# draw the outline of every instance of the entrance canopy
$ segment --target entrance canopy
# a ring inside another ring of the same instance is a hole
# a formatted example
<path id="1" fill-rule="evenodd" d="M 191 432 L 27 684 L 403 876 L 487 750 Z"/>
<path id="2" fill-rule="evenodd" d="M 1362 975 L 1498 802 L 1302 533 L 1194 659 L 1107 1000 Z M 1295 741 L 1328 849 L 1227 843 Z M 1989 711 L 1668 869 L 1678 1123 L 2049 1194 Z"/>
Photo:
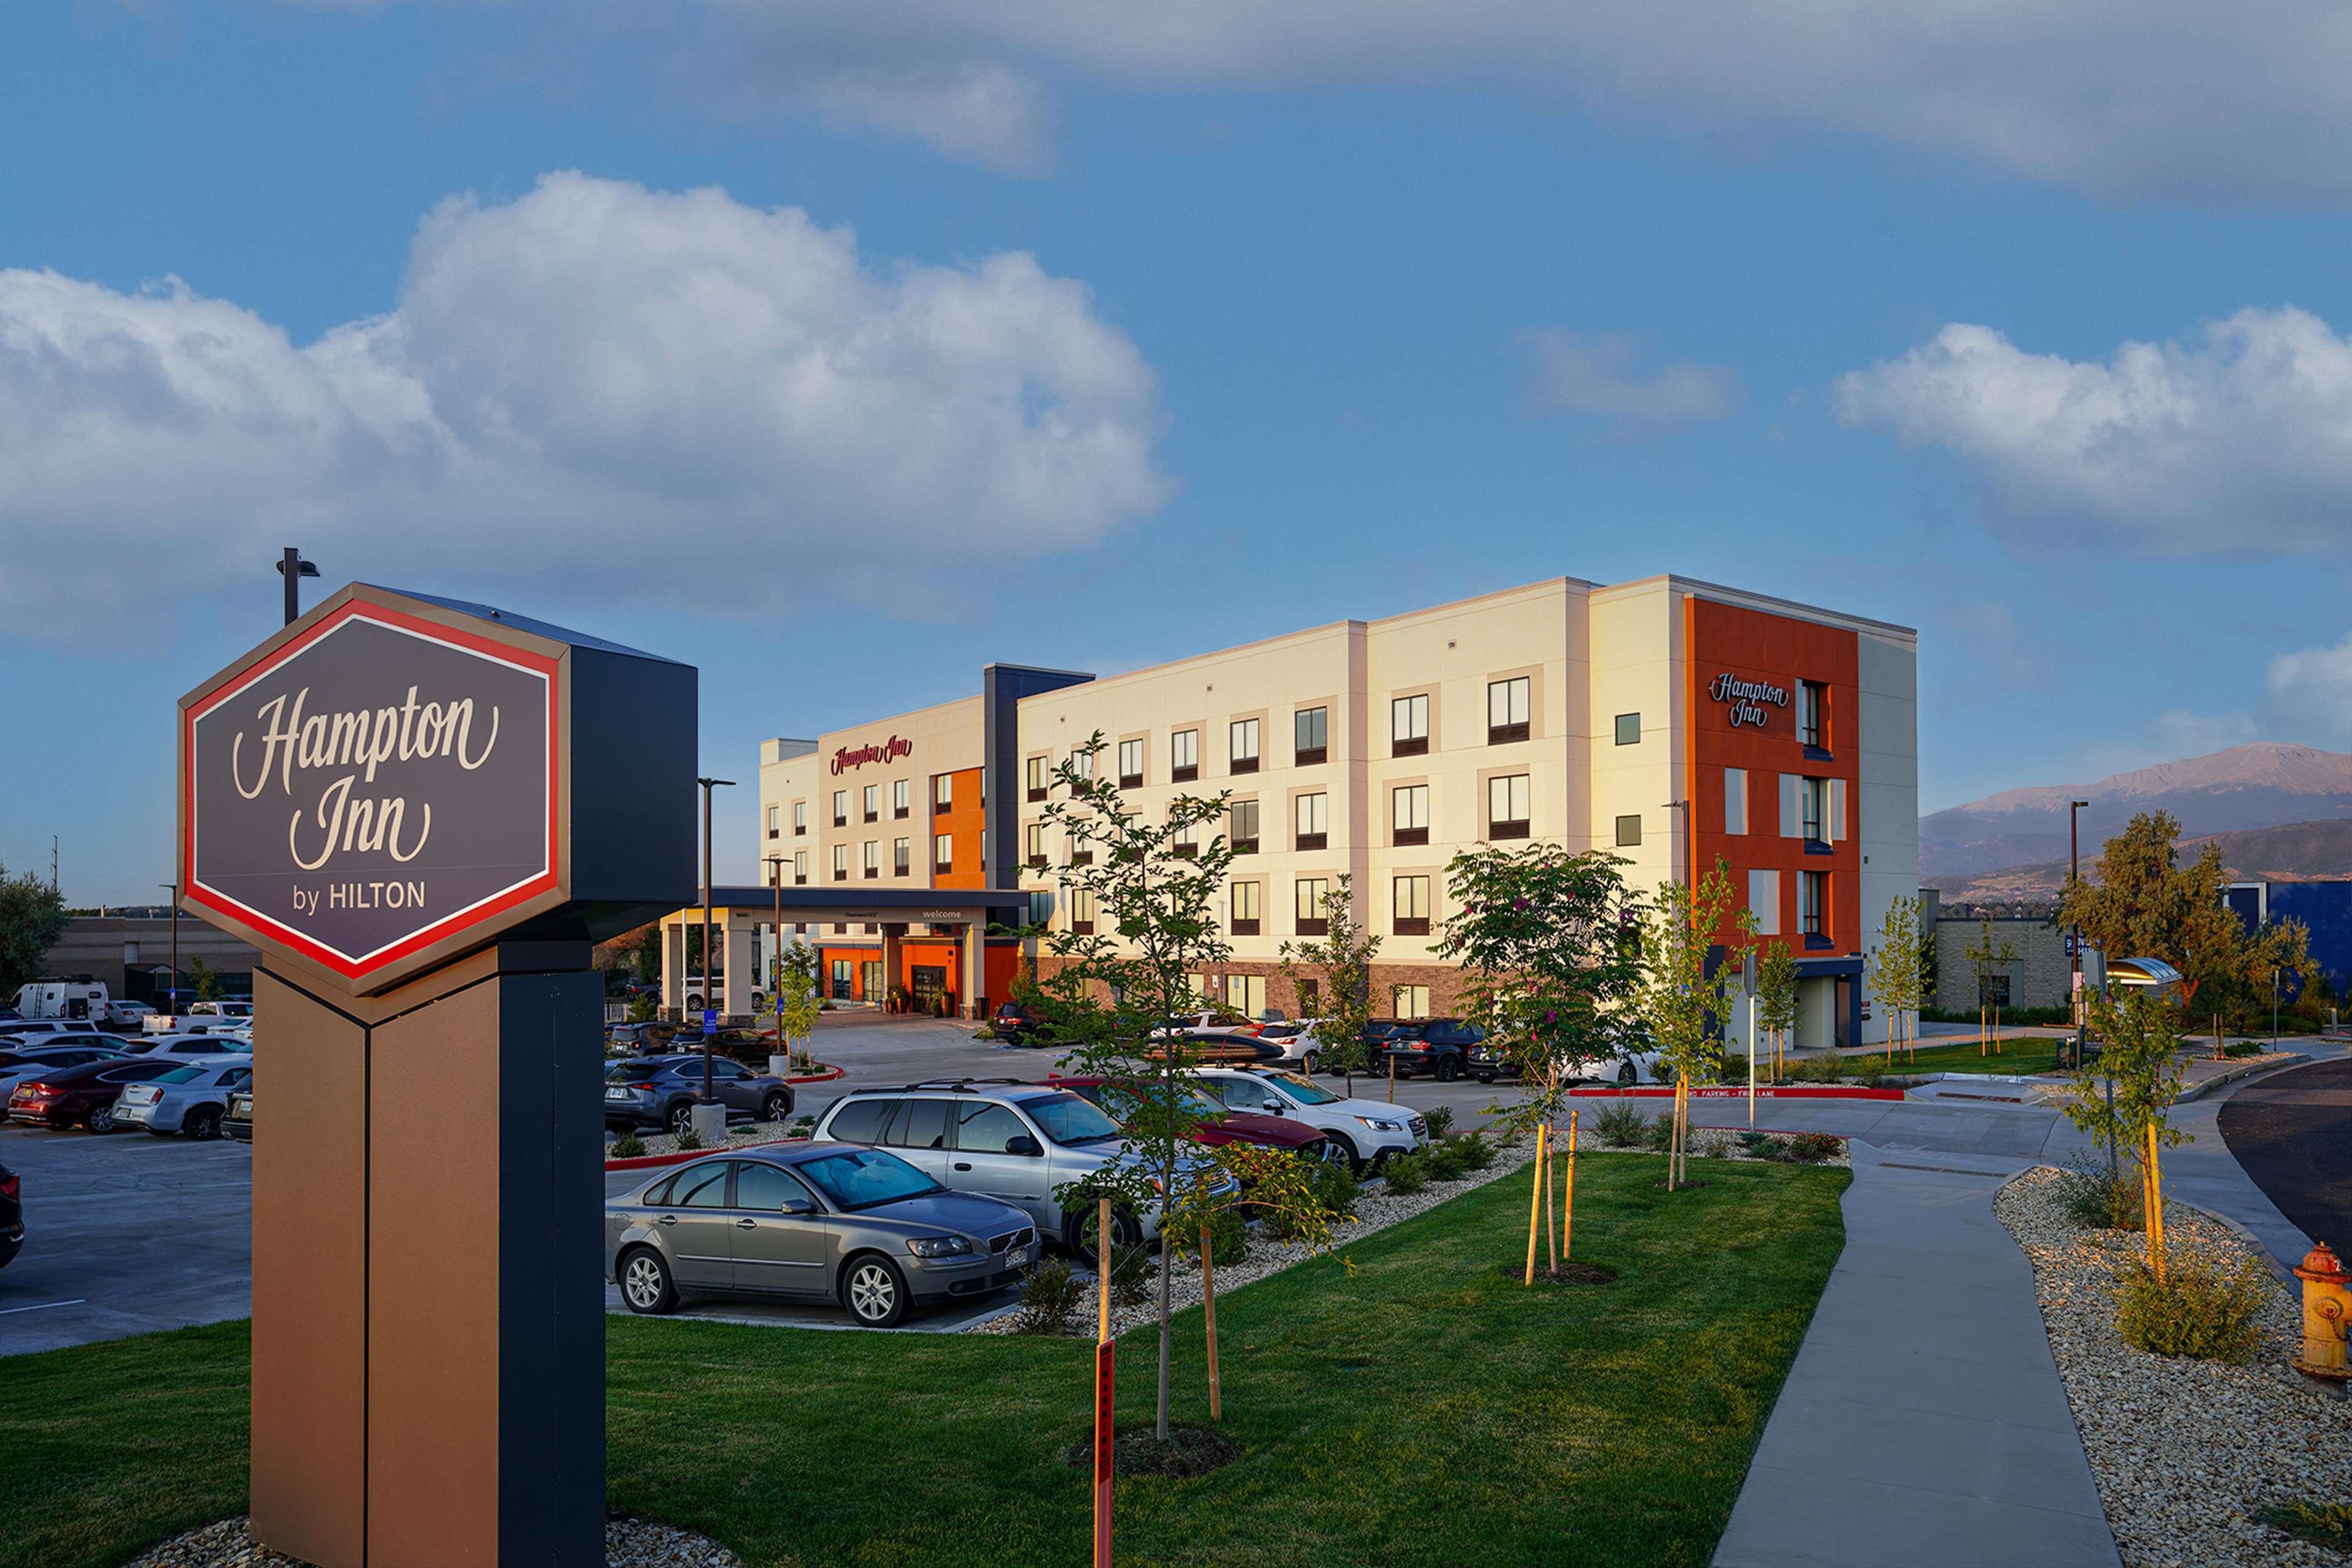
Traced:
<path id="1" fill-rule="evenodd" d="M 2109 960 L 2105 967 L 2106 979 L 2110 984 L 2160 990 L 2181 985 L 2184 977 L 2175 967 L 2163 961 L 2152 958 L 2138 957 Z"/>
<path id="2" fill-rule="evenodd" d="M 953 987 L 966 1012 L 977 1016 L 984 988 L 984 942 L 990 924 L 1014 925 L 1024 920 L 1030 896 L 1020 889 L 957 889 L 935 888 L 881 888 L 835 884 L 823 887 L 720 886 L 711 889 L 712 941 L 720 956 L 720 996 L 713 1002 L 699 978 L 687 975 L 686 931 L 701 924 L 704 910 L 698 903 L 662 916 L 662 1004 L 665 1008 L 690 1010 L 689 996 L 730 1017 L 745 1017 L 759 1010 L 753 996 L 766 997 L 752 959 L 754 933 L 773 926 L 872 925 L 878 930 L 887 973 L 898 973 L 898 946 L 914 926 L 926 926 L 958 942 L 960 982 Z M 782 951 L 781 931 L 773 933 L 772 952 Z"/>

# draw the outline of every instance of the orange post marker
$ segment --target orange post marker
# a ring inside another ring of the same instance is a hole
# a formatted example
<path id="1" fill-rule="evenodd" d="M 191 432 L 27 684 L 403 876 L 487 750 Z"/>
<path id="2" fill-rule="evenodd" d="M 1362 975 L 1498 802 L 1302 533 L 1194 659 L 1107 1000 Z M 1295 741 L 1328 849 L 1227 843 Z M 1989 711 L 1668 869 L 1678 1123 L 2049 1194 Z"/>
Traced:
<path id="1" fill-rule="evenodd" d="M 1579 1111 L 1572 1110 L 1568 1139 L 1568 1149 L 1564 1185 L 1564 1206 L 1560 1254 L 1565 1262 L 1572 1255 L 1573 1199 L 1578 1137 Z"/>

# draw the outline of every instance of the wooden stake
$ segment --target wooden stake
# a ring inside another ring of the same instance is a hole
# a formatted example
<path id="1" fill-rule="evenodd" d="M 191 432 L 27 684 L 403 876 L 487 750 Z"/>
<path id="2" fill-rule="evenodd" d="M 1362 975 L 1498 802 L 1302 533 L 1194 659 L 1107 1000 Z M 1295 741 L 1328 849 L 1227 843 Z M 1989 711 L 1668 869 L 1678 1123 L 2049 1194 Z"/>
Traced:
<path id="1" fill-rule="evenodd" d="M 1523 1285 L 1532 1287 L 1538 1228 L 1538 1211 L 1542 1203 L 1542 1172 L 1548 1140 L 1549 1125 L 1539 1125 L 1537 1135 L 1536 1160 L 1531 1194 L 1525 1270 Z"/>
<path id="2" fill-rule="evenodd" d="M 1212 1421 L 1221 1420 L 1221 1390 L 1211 1229 L 1205 1223 L 1201 1227 L 1201 1253 L 1207 1353 L 1209 1404 Z"/>
<path id="3" fill-rule="evenodd" d="M 2146 1128 L 2146 1166 L 2148 1184 L 2147 1213 L 2149 1230 L 2151 1264 L 2157 1280 L 2160 1283 L 2166 1279 L 2165 1236 L 2161 1205 L 2161 1183 L 2158 1146 L 2155 1120 L 2151 1117 Z"/>
<path id="4" fill-rule="evenodd" d="M 1551 1270 L 1557 1274 L 1559 1255 L 1554 1215 L 1554 1160 L 1547 1143 L 1546 1155 L 1542 1163 L 1545 1222 L 1548 1255 Z"/>
<path id="5" fill-rule="evenodd" d="M 1395 1059 L 1391 1055 L 1388 1059 L 1388 1103 L 1394 1104 L 1395 1069 Z"/>
<path id="6" fill-rule="evenodd" d="M 1569 1132 L 1560 1258 L 1564 1262 L 1572 1255 L 1573 1199 L 1578 1139 L 1579 1111 L 1572 1110 Z"/>

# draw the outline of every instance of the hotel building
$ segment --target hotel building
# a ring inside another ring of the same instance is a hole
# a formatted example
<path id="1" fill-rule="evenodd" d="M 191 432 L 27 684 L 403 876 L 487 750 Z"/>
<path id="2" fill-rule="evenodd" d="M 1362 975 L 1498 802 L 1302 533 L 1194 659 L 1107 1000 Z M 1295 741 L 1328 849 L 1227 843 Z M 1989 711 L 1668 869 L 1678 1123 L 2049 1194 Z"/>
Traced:
<path id="1" fill-rule="evenodd" d="M 1054 769 L 1099 731 L 1097 763 L 1148 814 L 1180 794 L 1230 795 L 1225 831 L 1237 851 L 1218 910 L 1234 951 L 1201 990 L 1249 1014 L 1298 1006 L 1277 961 L 1283 942 L 1318 934 L 1336 879 L 1351 876 L 1357 921 L 1382 940 L 1374 972 L 1379 1012 L 1441 1016 L 1456 1003 L 1459 974 L 1432 952 L 1450 910 L 1444 869 L 1454 854 L 1483 845 L 1545 842 L 1617 854 L 1637 889 L 1724 861 L 1763 931 L 1788 943 L 1800 963 L 1802 1046 L 1884 1037 L 1863 989 L 1863 958 L 1892 900 L 1916 889 L 1916 634 L 1908 628 L 1684 578 L 1664 576 L 1606 586 L 1564 577 L 1378 620 L 1335 623 L 1113 677 L 995 664 L 976 695 L 814 738 L 765 742 L 760 773 L 761 850 L 792 894 L 786 914 L 821 951 L 826 995 L 868 1001 L 891 985 L 970 1009 L 1003 997 L 1024 957 L 1019 942 L 922 918 L 923 889 L 992 908 L 996 921 L 1082 927 L 1096 915 L 1062 879 L 1073 847 L 1042 820 Z"/>

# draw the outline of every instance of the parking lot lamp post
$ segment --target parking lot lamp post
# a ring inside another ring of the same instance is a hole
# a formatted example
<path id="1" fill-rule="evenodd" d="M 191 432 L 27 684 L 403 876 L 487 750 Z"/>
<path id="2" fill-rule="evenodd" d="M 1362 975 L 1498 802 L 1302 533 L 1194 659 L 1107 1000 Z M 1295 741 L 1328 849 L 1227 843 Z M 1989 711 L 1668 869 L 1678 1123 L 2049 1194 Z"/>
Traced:
<path id="1" fill-rule="evenodd" d="M 176 882 L 161 883 L 172 895 L 167 912 L 171 922 L 170 943 L 171 981 L 167 990 L 167 1016 L 176 1016 L 176 991 L 178 975 L 177 947 L 179 912 L 176 904 L 178 887 Z"/>
<path id="2" fill-rule="evenodd" d="M 712 803 L 714 787 L 731 787 L 734 782 L 699 775 L 696 782 L 704 790 L 703 813 L 702 922 L 704 973 L 703 1001 L 708 1011 L 715 994 L 712 982 L 716 973 L 712 943 Z M 702 1100 L 705 1104 L 716 1102 L 712 1060 L 713 1042 L 706 1037 L 701 1046 L 704 1058 Z"/>
<path id="3" fill-rule="evenodd" d="M 2081 931 L 2077 923 L 2069 932 L 2070 980 L 2070 1002 L 2075 1024 L 2074 1066 L 2079 1070 L 2083 1064 L 2085 1043 L 2085 1013 L 2082 994 Z M 2069 800 L 2070 867 L 2070 884 L 2079 880 L 2078 813 L 2092 803 Z"/>
<path id="4" fill-rule="evenodd" d="M 315 564 L 301 558 L 299 549 L 287 547 L 276 567 L 283 578 L 284 624 L 290 625 L 299 616 L 299 581 L 302 578 L 318 578 L 320 573 Z"/>
<path id="5" fill-rule="evenodd" d="M 782 876 L 785 857 L 779 854 L 764 857 L 770 868 L 774 896 L 774 920 L 772 940 L 772 973 L 770 994 L 778 1016 L 779 1045 L 789 1050 L 789 1044 L 782 1039 L 781 981 L 782 973 Z"/>

